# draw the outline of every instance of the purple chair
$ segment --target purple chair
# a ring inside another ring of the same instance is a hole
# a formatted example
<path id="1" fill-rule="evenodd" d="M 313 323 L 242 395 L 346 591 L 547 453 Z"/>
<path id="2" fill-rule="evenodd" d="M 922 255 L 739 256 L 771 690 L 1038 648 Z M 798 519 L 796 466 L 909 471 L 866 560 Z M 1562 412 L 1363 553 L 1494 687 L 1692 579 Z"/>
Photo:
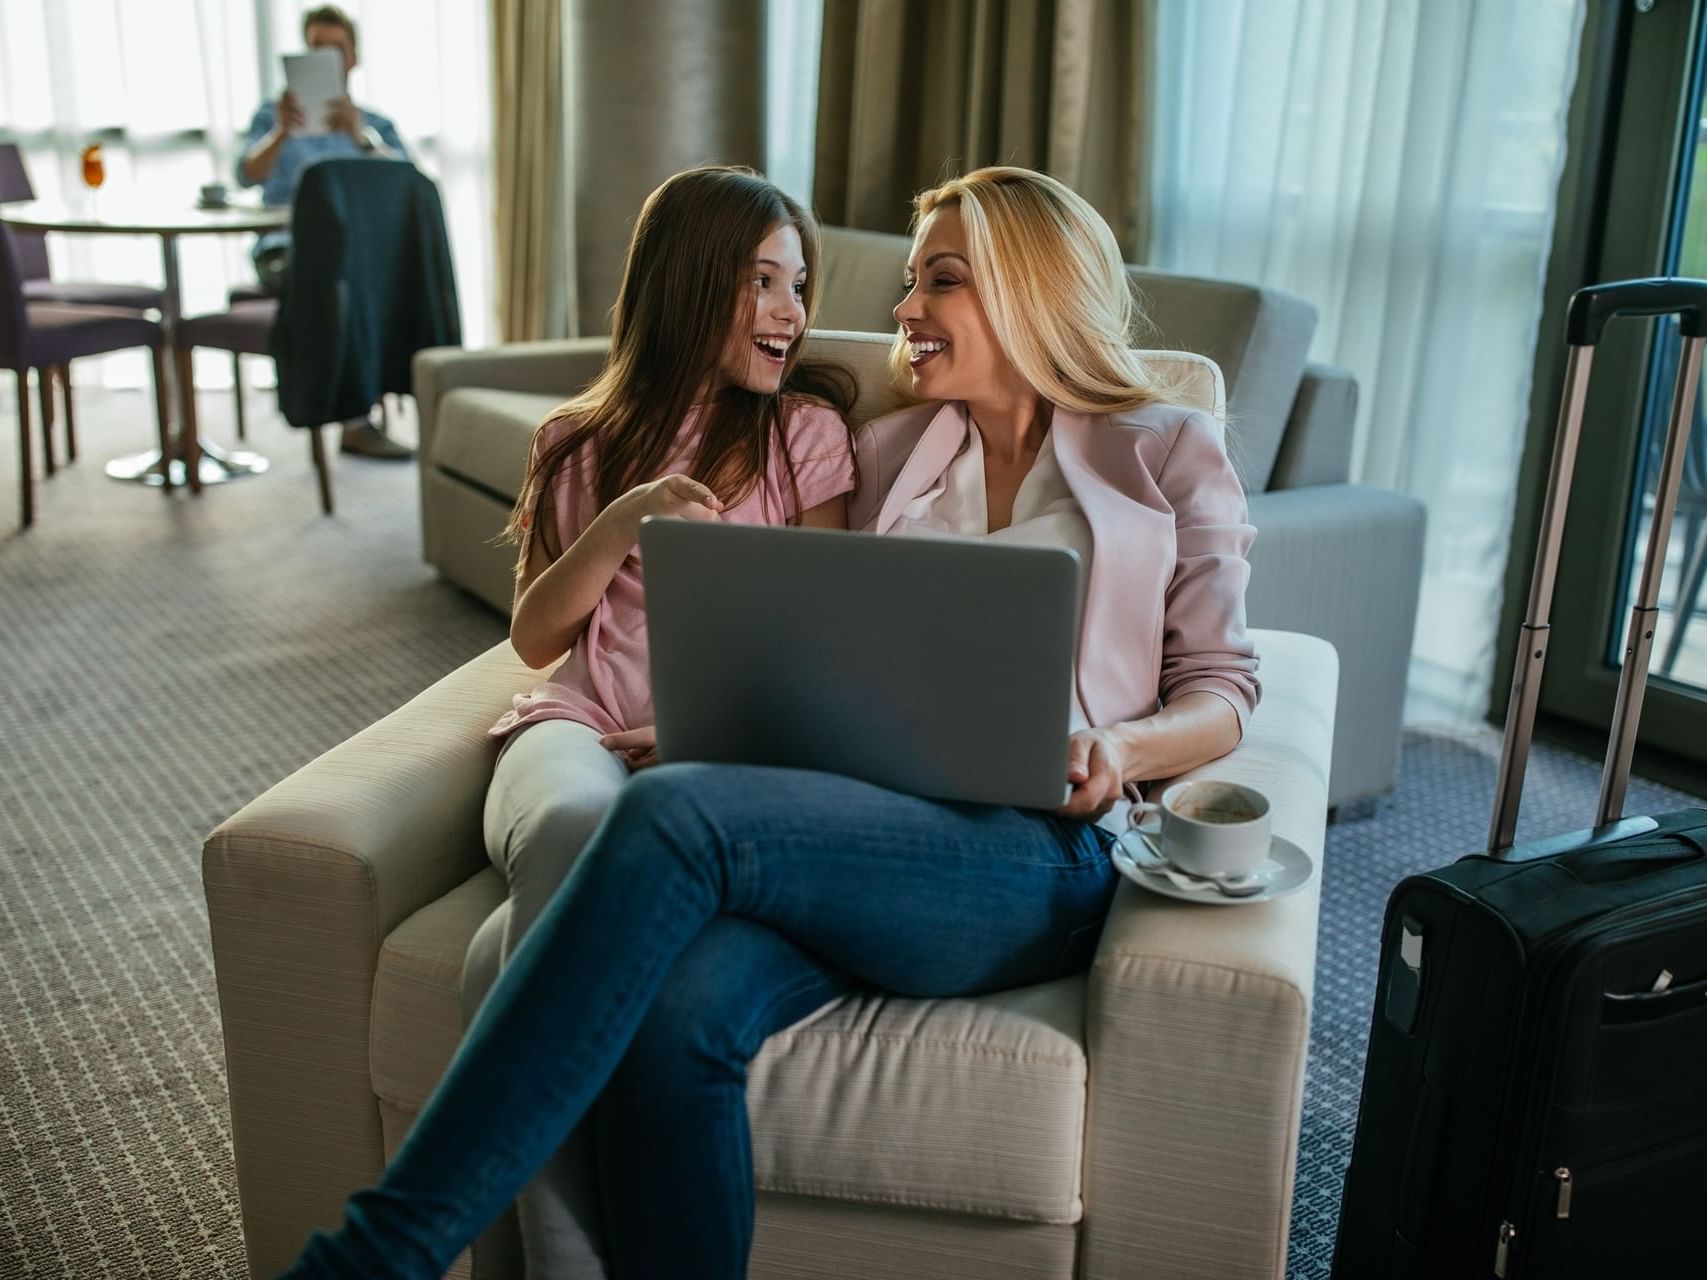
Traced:
<path id="1" fill-rule="evenodd" d="M 200 440 L 191 363 L 194 347 L 205 347 L 231 352 L 235 363 L 242 355 L 270 356 L 270 337 L 278 311 L 278 299 L 266 296 L 234 301 L 228 310 L 180 320 L 176 330 L 176 369 L 180 398 L 181 444 L 191 491 L 199 491 Z M 308 431 L 324 514 L 333 514 L 333 502 L 330 469 L 319 427 Z M 239 425 L 242 420 L 242 383 L 236 387 Z"/>
<path id="2" fill-rule="evenodd" d="M 172 456 L 161 325 L 139 311 L 110 307 L 29 301 L 24 294 L 21 265 L 11 237 L 0 237 L 0 368 L 12 369 L 17 379 L 22 529 L 34 523 L 34 500 L 28 384 L 28 371 L 37 369 L 45 381 L 48 369 L 66 366 L 74 359 L 140 346 L 149 348 L 152 354 L 158 428 L 164 457 Z M 165 468 L 165 486 L 171 488 L 170 468 Z M 46 437 L 51 425 L 44 414 L 43 430 Z M 51 460 L 51 438 L 47 438 L 47 452 Z"/>
<path id="3" fill-rule="evenodd" d="M 0 228 L 12 242 L 20 265 L 24 297 L 27 301 L 122 308 L 140 311 L 159 310 L 163 305 L 163 290 L 147 286 L 90 282 L 55 282 L 51 277 L 45 233 Z M 75 462 L 77 455 L 73 393 L 69 365 L 43 366 L 38 375 L 38 393 L 43 423 L 44 461 L 48 475 L 55 469 L 51 438 L 54 421 L 53 381 L 58 378 L 64 405 L 67 458 Z M 33 200 L 36 196 L 18 145 L 0 142 L 0 203 Z"/>

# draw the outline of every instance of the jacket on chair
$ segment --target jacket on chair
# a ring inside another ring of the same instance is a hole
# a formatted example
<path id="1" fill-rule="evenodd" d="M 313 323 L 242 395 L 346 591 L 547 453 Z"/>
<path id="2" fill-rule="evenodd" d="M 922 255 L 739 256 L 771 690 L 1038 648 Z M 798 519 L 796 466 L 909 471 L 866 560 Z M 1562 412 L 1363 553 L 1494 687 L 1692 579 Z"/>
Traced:
<path id="1" fill-rule="evenodd" d="M 320 160 L 304 169 L 291 206 L 291 252 L 271 342 L 277 366 L 280 408 L 292 426 L 307 427 L 364 416 L 384 394 L 410 392 L 412 355 L 423 348 L 461 344 L 460 319 L 454 274 L 437 185 L 406 160 L 362 157 Z"/>

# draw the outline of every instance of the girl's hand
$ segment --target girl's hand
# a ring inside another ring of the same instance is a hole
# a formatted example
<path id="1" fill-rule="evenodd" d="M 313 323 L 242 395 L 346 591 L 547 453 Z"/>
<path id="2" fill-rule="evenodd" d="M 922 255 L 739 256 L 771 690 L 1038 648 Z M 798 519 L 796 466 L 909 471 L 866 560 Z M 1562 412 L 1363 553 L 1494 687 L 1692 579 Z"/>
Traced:
<path id="1" fill-rule="evenodd" d="M 608 750 L 622 757 L 632 772 L 658 763 L 655 726 L 648 725 L 638 728 L 602 736 L 599 743 Z"/>
<path id="2" fill-rule="evenodd" d="M 635 487 L 618 499 L 623 514 L 637 541 L 639 524 L 647 516 L 667 517 L 706 521 L 718 519 L 724 503 L 707 487 L 683 474 L 671 474 L 649 483 Z"/>
<path id="3" fill-rule="evenodd" d="M 1115 735 L 1104 729 L 1092 729 L 1076 731 L 1069 739 L 1067 779 L 1073 788 L 1067 801 L 1057 812 L 1064 816 L 1096 821 L 1108 813 L 1123 794 L 1124 766 L 1121 745 Z"/>

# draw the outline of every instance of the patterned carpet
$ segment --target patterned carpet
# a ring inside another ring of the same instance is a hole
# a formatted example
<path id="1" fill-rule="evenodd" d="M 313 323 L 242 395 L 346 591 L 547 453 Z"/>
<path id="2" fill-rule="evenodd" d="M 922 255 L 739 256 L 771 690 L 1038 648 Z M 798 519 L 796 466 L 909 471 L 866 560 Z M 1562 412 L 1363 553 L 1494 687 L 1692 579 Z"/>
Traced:
<path id="1" fill-rule="evenodd" d="M 37 527 L 15 532 L 15 422 L 8 378 L 0 394 L 0 668 L 7 672 L 0 722 L 0 1277 L 201 1278 L 245 1275 L 224 1096 L 222 1052 L 198 868 L 200 836 L 254 795 L 503 636 L 501 620 L 436 579 L 419 561 L 415 478 L 412 466 L 339 458 L 336 517 L 320 516 L 304 437 L 266 418 L 262 395 L 251 400 L 255 446 L 275 460 L 271 473 L 188 498 L 106 481 L 99 462 L 147 446 L 152 415 L 141 394 L 82 392 L 83 462 L 40 485 Z M 1482 835 L 1493 769 L 1493 735 L 1411 734 L 1400 789 L 1370 817 L 1330 829 L 1315 1015 L 1290 1269 L 1298 1280 L 1325 1276 L 1357 1097 L 1381 903 L 1396 879 L 1473 847 Z M 1534 763 L 1527 817 L 1536 828 L 1580 825 L 1599 770 L 1596 764 L 1544 749 Z M 203 395 L 208 437 L 229 442 L 229 395 Z M 1638 784 L 1630 808 L 1676 807 L 1683 797 Z"/>

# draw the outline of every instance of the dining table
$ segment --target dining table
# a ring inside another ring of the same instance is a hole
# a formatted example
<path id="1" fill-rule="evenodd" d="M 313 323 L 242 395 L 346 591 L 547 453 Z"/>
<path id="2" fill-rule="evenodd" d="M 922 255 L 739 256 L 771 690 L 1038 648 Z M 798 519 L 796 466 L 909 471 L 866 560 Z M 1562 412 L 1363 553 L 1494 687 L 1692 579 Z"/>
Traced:
<path id="1" fill-rule="evenodd" d="M 82 235 L 123 235 L 155 237 L 159 240 L 164 281 L 161 323 L 167 354 L 167 405 L 177 406 L 175 346 L 177 325 L 182 313 L 179 241 L 188 236 L 258 233 L 287 228 L 290 208 L 240 200 L 213 206 L 114 192 L 102 192 L 79 201 L 34 200 L 0 205 L 0 223 L 17 230 Z M 123 481 L 163 486 L 169 471 L 174 486 L 186 481 L 185 465 L 181 457 L 164 458 L 158 448 L 114 459 L 104 465 L 107 476 Z M 268 470 L 269 460 L 253 451 L 220 449 L 203 440 L 200 444 L 199 482 L 206 485 Z M 172 439 L 180 438 L 182 422 L 175 424 Z"/>

